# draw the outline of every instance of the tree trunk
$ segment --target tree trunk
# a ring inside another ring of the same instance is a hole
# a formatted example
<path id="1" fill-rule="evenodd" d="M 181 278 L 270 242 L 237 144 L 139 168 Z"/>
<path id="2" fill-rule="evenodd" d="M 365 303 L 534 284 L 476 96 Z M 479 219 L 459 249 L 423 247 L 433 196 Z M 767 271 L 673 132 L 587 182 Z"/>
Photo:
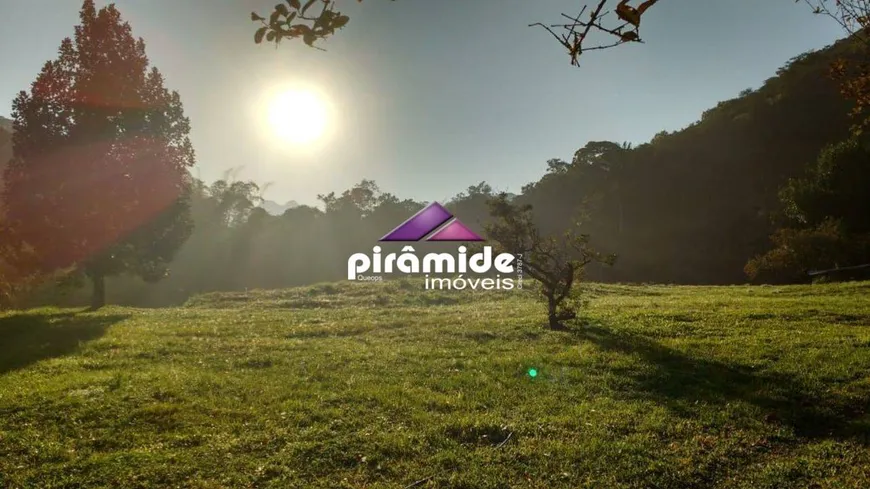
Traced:
<path id="1" fill-rule="evenodd" d="M 101 273 L 94 273 L 91 277 L 93 284 L 91 303 L 91 310 L 97 310 L 101 308 L 105 305 L 105 276 Z"/>
<path id="2" fill-rule="evenodd" d="M 548 313 L 549 325 L 551 329 L 560 329 L 561 327 L 557 314 L 557 305 L 556 301 L 554 297 L 548 297 Z"/>

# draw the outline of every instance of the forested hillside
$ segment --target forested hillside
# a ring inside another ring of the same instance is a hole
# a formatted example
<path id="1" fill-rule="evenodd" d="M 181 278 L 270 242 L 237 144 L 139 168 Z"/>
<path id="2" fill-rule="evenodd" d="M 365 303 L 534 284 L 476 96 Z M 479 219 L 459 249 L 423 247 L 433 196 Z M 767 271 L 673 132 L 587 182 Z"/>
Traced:
<path id="1" fill-rule="evenodd" d="M 591 269 L 592 278 L 604 281 L 639 282 L 671 282 L 687 284 L 746 283 L 743 269 L 748 259 L 771 248 L 769 237 L 776 228 L 772 221 L 779 209 L 778 191 L 789 178 L 800 176 L 826 146 L 849 137 L 849 104 L 840 94 L 838 84 L 829 76 L 830 66 L 838 58 L 862 55 L 846 40 L 826 49 L 798 56 L 787 63 L 757 89 L 745 91 L 702 114 L 696 123 L 675 133 L 662 132 L 651 141 L 634 148 L 618 142 L 577 142 L 580 147 L 572 161 L 550 160 L 548 172 L 538 181 L 527 185 L 516 199 L 533 205 L 542 229 L 559 232 L 579 209 L 586 210 L 585 227 L 601 250 L 620 255 L 615 267 Z M 282 287 L 342 278 L 348 255 L 371 248 L 377 239 L 423 205 L 411 197 L 404 199 L 378 189 L 375 182 L 364 181 L 352 189 L 321 196 L 320 209 L 301 205 L 274 217 L 257 208 L 258 189 L 253 182 L 220 182 L 209 186 L 201 181 L 193 200 L 195 232 L 174 261 L 170 276 L 156 284 L 147 285 L 132 279 L 118 279 L 109 288 L 110 301 L 155 305 L 184 301 L 189 295 L 203 291 Z M 480 230 L 487 217 L 486 201 L 494 192 L 485 182 L 479 182 L 447 204 L 467 224 Z M 38 295 L 40 301 L 58 301 L 55 288 Z"/>
<path id="2" fill-rule="evenodd" d="M 619 265 L 599 276 L 611 280 L 695 283 L 726 283 L 746 281 L 742 269 L 748 257 L 767 248 L 773 214 L 779 210 L 778 189 L 791 177 L 801 174 L 806 165 L 814 161 L 824 146 L 847 138 L 850 123 L 847 102 L 839 95 L 838 85 L 828 75 L 831 63 L 840 56 L 851 55 L 848 43 L 841 43 L 831 48 L 795 57 L 756 90 L 749 90 L 705 112 L 698 122 L 678 132 L 661 135 L 629 152 L 608 145 L 589 145 L 571 165 L 559 167 L 525 192 L 523 197 L 536 206 L 544 219 L 558 223 L 565 211 L 585 197 L 596 197 L 597 207 L 593 212 L 589 231 L 600 244 L 620 255 Z"/>
<path id="3" fill-rule="evenodd" d="M 852 121 L 847 114 L 851 104 L 841 96 L 838 83 L 830 75 L 831 65 L 837 59 L 861 56 L 864 48 L 847 40 L 825 49 L 796 56 L 757 89 L 749 89 L 705 112 L 697 122 L 680 131 L 659 133 L 652 141 L 635 148 L 616 142 L 589 142 L 576 153 L 572 161 L 550 160 L 548 172 L 541 180 L 526 187 L 520 200 L 533 204 L 542 227 L 555 232 L 565 227 L 567 216 L 585 209 L 586 229 L 601 248 L 620 255 L 616 266 L 592 271 L 594 279 L 610 281 L 698 283 L 738 283 L 747 281 L 743 268 L 749 258 L 770 248 L 769 237 L 777 227 L 776 219 L 781 207 L 778 196 L 780 188 L 790 179 L 802 175 L 824 147 L 847 138 Z M 478 218 L 485 216 L 485 205 L 474 206 Z"/>

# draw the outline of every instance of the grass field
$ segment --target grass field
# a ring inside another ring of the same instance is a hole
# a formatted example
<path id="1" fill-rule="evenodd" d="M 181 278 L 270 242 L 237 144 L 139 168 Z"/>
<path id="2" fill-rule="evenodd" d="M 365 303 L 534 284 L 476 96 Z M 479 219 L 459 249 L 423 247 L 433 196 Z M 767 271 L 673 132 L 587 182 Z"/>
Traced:
<path id="1" fill-rule="evenodd" d="M 0 487 L 19 488 L 344 488 L 466 488 L 744 488 L 870 488 L 870 283 L 777 287 L 589 286 L 590 303 L 570 333 L 545 330 L 543 306 L 527 294 L 512 292 L 463 293 L 423 292 L 418 283 L 398 281 L 374 284 L 328 284 L 300 289 L 200 296 L 181 308 L 145 310 L 110 307 L 96 313 L 49 309 L 0 314 Z"/>

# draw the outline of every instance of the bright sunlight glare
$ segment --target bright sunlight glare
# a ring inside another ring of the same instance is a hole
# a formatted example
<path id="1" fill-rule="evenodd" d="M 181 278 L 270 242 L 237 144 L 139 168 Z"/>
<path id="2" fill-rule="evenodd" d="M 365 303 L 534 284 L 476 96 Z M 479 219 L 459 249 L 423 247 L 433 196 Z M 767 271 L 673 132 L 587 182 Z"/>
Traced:
<path id="1" fill-rule="evenodd" d="M 268 103 L 268 122 L 274 134 L 282 140 L 297 145 L 307 145 L 316 141 L 323 137 L 329 122 L 329 117 L 327 105 L 323 98 L 313 91 L 304 89 L 288 89 L 275 94 Z"/>

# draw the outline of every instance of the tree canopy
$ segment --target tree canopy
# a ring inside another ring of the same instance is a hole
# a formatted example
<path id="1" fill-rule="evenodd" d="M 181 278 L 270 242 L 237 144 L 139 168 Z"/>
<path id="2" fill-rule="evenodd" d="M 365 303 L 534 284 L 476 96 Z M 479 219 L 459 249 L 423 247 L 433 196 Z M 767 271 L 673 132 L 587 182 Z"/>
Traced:
<path id="1" fill-rule="evenodd" d="M 94 284 L 93 306 L 98 307 L 104 302 L 104 277 L 125 272 L 136 274 L 147 280 L 158 280 L 166 274 L 166 266 L 191 231 L 187 200 L 189 181 L 188 169 L 194 164 L 194 153 L 188 137 L 190 126 L 177 93 L 166 90 L 160 71 L 149 67 L 144 41 L 133 37 L 131 28 L 113 5 L 97 10 L 92 0 L 84 0 L 74 38 L 63 39 L 57 59 L 45 63 L 29 91 L 21 91 L 13 103 L 13 156 L 5 171 L 2 203 L 9 233 L 3 238 L 16 242 L 18 267 L 33 273 L 48 273 L 74 268 L 92 279 Z"/>

